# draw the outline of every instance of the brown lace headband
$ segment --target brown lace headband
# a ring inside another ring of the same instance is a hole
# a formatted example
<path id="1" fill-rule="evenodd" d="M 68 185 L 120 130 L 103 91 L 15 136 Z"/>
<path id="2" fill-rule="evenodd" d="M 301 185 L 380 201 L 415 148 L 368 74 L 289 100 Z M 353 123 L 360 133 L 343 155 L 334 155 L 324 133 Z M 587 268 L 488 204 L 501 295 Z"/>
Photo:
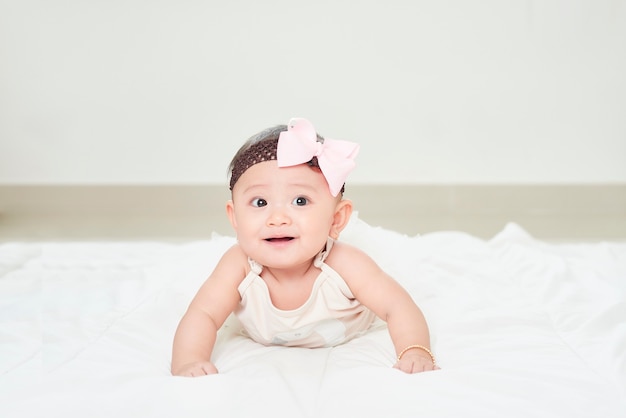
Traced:
<path id="1" fill-rule="evenodd" d="M 232 172 L 230 177 L 229 188 L 231 191 L 236 183 L 243 173 L 252 166 L 261 162 L 275 160 L 277 159 L 276 153 L 278 138 L 259 141 L 253 144 L 239 155 L 233 164 Z M 319 167 L 316 156 L 308 164 L 313 167 Z M 341 194 L 343 194 L 345 190 L 345 184 L 341 189 Z"/>
<path id="2" fill-rule="evenodd" d="M 247 142 L 237 153 L 231 163 L 231 169 L 229 187 L 231 191 L 243 173 L 254 165 L 266 161 L 278 160 L 278 167 L 288 167 L 306 163 L 310 166 L 319 168 L 327 181 L 331 195 L 336 196 L 344 191 L 346 177 L 354 167 L 354 159 L 358 152 L 359 145 L 348 141 L 325 139 L 315 132 L 313 125 L 308 120 L 301 118 L 292 118 L 287 126 L 279 125 L 264 131 L 251 138 Z"/>
<path id="3" fill-rule="evenodd" d="M 256 164 L 261 162 L 275 160 L 277 159 L 276 152 L 277 148 L 278 138 L 274 139 L 259 141 L 253 144 L 244 151 L 238 157 L 234 162 L 230 179 L 230 185 L 229 187 L 231 191 L 240 177 L 247 169 Z"/>

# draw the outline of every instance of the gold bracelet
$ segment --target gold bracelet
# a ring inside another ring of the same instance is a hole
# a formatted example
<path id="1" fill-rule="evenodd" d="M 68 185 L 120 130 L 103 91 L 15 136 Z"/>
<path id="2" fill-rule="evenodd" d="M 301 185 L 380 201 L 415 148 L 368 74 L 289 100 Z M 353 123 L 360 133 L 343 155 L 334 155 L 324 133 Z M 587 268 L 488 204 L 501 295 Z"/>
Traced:
<path id="1" fill-rule="evenodd" d="M 405 352 L 411 349 L 420 349 L 426 352 L 430 357 L 433 364 L 434 366 L 436 363 L 435 358 L 432 352 L 428 348 L 421 345 L 410 345 L 404 349 L 400 352 L 397 358 L 397 361 L 400 361 Z"/>

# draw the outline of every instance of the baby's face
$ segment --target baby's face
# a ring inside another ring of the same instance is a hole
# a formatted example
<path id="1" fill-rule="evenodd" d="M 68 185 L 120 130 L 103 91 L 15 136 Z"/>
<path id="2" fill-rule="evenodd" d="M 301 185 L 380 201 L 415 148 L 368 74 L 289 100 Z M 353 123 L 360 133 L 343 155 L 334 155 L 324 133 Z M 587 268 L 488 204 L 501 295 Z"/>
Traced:
<path id="1" fill-rule="evenodd" d="M 229 215 L 237 234 L 238 241 L 242 248 L 251 258 L 265 266 L 277 268 L 286 268 L 309 262 L 323 247 L 331 231 L 336 208 L 342 197 L 333 197 L 330 193 L 328 185 L 320 171 L 303 164 L 298 166 L 279 168 L 274 160 L 255 164 L 242 174 L 232 190 L 232 204 Z"/>

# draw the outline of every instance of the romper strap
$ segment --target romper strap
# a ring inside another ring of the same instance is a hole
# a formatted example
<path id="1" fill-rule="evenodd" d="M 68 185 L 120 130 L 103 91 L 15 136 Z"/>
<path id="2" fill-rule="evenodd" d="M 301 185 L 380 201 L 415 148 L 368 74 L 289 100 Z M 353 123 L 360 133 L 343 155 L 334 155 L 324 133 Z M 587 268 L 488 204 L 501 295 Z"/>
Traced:
<path id="1" fill-rule="evenodd" d="M 327 241 L 327 242 L 325 246 L 316 257 L 314 261 L 314 266 L 320 269 L 322 265 L 329 254 L 331 250 L 335 240 L 328 236 Z"/>
<path id="2" fill-rule="evenodd" d="M 254 274 L 259 275 L 261 272 L 263 268 L 263 266 L 254 260 L 249 257 L 248 258 L 248 262 L 251 268 L 251 270 Z"/>

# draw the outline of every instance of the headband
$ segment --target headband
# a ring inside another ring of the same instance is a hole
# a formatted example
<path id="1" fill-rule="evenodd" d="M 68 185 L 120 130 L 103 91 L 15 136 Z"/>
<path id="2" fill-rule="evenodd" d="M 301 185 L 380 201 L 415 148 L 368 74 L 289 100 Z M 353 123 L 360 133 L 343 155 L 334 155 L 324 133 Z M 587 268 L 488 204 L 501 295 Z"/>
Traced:
<path id="1" fill-rule="evenodd" d="M 256 142 L 251 145 L 236 158 L 232 165 L 232 170 L 230 178 L 230 190 L 232 190 L 235 184 L 243 173 L 249 169 L 253 165 L 266 161 L 276 160 L 277 158 L 276 152 L 278 139 L 261 140 Z"/>
<path id="2" fill-rule="evenodd" d="M 287 130 L 280 133 L 278 139 L 256 142 L 244 151 L 233 167 L 230 183 L 231 190 L 241 175 L 253 165 L 264 161 L 277 160 L 278 167 L 288 167 L 308 163 L 319 167 L 327 182 L 332 196 L 337 196 L 342 190 L 348 175 L 355 167 L 354 159 L 359 151 L 359 145 L 352 142 L 327 138 L 318 143 L 316 132 L 312 124 L 307 120 L 302 118 L 293 118 L 289 122 Z"/>

